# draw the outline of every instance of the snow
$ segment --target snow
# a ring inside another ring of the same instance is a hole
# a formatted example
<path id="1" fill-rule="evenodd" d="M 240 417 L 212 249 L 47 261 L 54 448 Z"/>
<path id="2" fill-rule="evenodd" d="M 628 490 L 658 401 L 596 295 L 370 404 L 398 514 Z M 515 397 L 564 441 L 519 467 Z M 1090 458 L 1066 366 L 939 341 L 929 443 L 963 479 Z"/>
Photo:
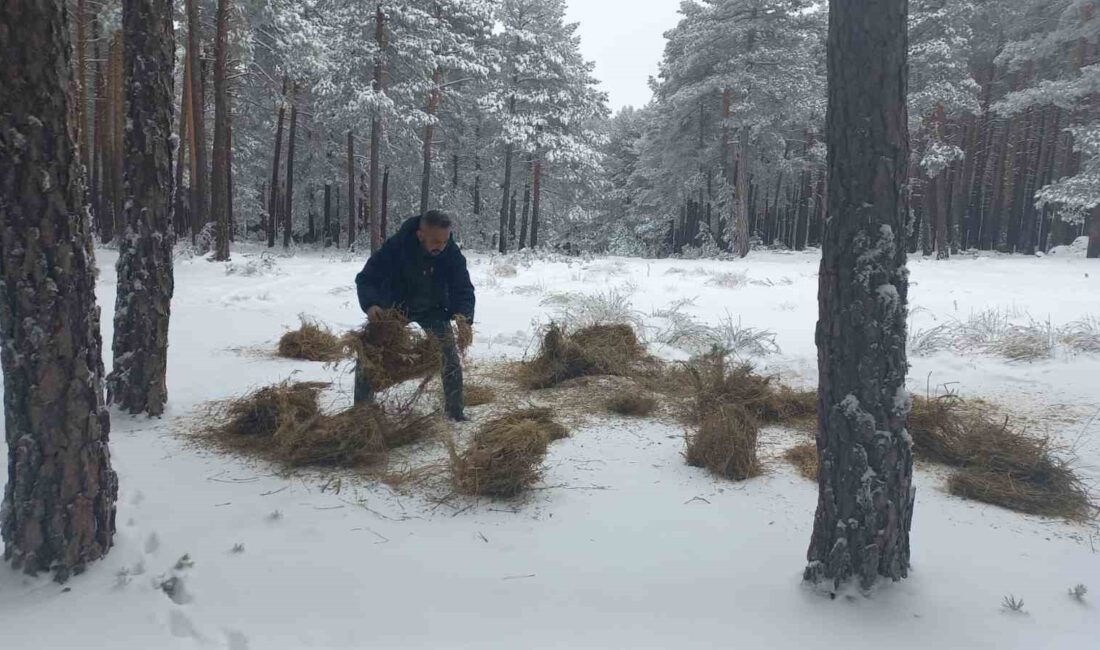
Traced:
<path id="1" fill-rule="evenodd" d="M 682 462 L 682 430 L 668 423 L 594 418 L 550 449 L 543 487 L 522 503 L 442 505 L 342 473 L 339 487 L 319 474 L 283 476 L 270 467 L 196 448 L 183 433 L 187 418 L 207 403 L 288 377 L 336 381 L 331 402 L 349 402 L 352 384 L 344 371 L 247 353 L 269 347 L 304 312 L 340 330 L 361 322 L 352 282 L 363 260 L 343 253 L 265 257 L 248 247 L 229 264 L 178 258 L 171 325 L 168 410 L 161 421 L 112 414 L 112 452 L 120 483 L 116 548 L 64 587 L 0 568 L 0 648 L 230 648 L 780 648 L 1094 648 L 1100 631 L 1095 601 L 1075 602 L 1066 591 L 1079 582 L 1100 591 L 1100 532 L 1094 526 L 1048 521 L 954 498 L 944 493 L 942 471 L 918 467 L 911 578 L 872 593 L 830 600 L 800 584 L 817 498 L 816 487 L 776 458 L 798 434 L 767 428 L 762 438 L 769 471 L 743 484 L 718 480 Z M 675 308 L 712 327 L 733 314 L 744 326 L 772 330 L 781 351 L 754 361 L 794 385 L 812 386 L 816 379 L 815 325 L 818 257 L 813 253 L 754 253 L 740 262 L 510 257 L 516 277 L 493 275 L 494 257 L 471 255 L 471 270 L 479 290 L 477 339 L 471 355 L 479 363 L 522 356 L 531 344 L 532 327 L 556 309 L 549 292 L 626 293 L 638 319 L 656 327 L 652 312 Z M 1078 254 L 1041 257 L 987 256 L 911 261 L 911 327 L 924 328 L 991 307 L 1063 324 L 1100 312 L 1100 271 Z M 911 357 L 910 389 L 919 392 L 949 390 L 1003 404 L 1033 418 L 1039 430 L 1075 444 L 1083 473 L 1095 482 L 1100 464 L 1100 356 L 1063 354 L 1032 364 L 948 352 Z M 113 314 L 116 252 L 100 249 L 98 293 L 104 315 Z M 1002 610 L 1001 600 L 1011 594 L 1026 601 L 1023 615 Z M 734 287 L 705 278 L 734 273 L 748 278 Z M 173 599 L 153 585 L 176 577 Z M 103 318 L 103 341 L 112 341 L 112 318 Z M 185 553 L 195 566 L 174 568 Z"/>

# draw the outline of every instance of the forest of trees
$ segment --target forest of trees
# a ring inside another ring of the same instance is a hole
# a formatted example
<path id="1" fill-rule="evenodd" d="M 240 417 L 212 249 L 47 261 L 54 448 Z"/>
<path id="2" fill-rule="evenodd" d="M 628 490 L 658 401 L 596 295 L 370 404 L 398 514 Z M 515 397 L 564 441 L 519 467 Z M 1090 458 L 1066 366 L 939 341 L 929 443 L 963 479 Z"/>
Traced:
<path id="1" fill-rule="evenodd" d="M 180 30 L 175 65 L 176 196 L 174 232 L 225 260 L 233 239 L 349 247 L 361 240 L 375 249 L 397 220 L 433 207 L 457 214 L 466 246 L 504 251 L 537 245 L 644 255 L 746 253 L 754 244 L 799 249 L 820 244 L 825 204 L 825 37 L 828 13 L 814 0 L 687 0 L 670 31 L 650 104 L 611 115 L 561 0 L 419 0 L 377 4 L 329 0 L 188 0 L 174 4 Z M 1090 255 L 1100 256 L 1100 172 L 1096 96 L 1100 80 L 1096 0 L 911 0 L 909 18 L 911 160 L 908 179 L 909 249 L 942 258 L 969 248 L 1034 254 L 1091 233 Z M 111 242 L 122 222 L 122 20 L 118 0 L 74 0 L 74 37 L 81 142 L 97 236 Z"/>

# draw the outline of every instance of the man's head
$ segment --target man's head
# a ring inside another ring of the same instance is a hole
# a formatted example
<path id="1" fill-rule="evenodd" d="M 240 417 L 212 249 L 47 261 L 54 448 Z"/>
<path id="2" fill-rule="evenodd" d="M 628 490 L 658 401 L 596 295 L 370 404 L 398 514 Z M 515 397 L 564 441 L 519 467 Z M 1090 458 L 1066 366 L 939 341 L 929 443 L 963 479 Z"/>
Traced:
<path id="1" fill-rule="evenodd" d="M 436 256 L 442 253 L 449 243 L 452 221 L 449 215 L 441 211 L 432 210 L 421 216 L 419 227 L 417 231 L 417 237 L 424 249 L 432 256 Z"/>

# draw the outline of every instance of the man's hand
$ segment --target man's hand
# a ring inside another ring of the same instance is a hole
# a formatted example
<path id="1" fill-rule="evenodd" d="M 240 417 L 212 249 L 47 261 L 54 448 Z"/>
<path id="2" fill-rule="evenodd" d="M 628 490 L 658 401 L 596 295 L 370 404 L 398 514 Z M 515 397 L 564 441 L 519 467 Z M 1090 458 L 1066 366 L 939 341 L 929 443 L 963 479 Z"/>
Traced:
<path id="1" fill-rule="evenodd" d="M 368 322 L 377 322 L 381 320 L 383 315 L 383 310 L 378 306 L 372 306 L 367 310 L 367 314 Z"/>

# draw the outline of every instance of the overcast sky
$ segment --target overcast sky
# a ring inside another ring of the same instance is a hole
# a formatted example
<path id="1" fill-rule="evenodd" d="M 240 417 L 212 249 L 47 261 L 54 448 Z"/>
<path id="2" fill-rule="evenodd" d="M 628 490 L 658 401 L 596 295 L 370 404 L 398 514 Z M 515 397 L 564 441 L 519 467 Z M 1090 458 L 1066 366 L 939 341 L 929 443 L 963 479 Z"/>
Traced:
<path id="1" fill-rule="evenodd" d="M 609 96 L 611 108 L 616 111 L 625 105 L 642 106 L 652 97 L 646 80 L 656 74 L 664 46 L 663 32 L 675 26 L 678 19 L 677 11 L 681 0 L 568 0 L 568 19 L 580 23 L 581 49 L 586 59 L 596 62 L 595 74 Z"/>

